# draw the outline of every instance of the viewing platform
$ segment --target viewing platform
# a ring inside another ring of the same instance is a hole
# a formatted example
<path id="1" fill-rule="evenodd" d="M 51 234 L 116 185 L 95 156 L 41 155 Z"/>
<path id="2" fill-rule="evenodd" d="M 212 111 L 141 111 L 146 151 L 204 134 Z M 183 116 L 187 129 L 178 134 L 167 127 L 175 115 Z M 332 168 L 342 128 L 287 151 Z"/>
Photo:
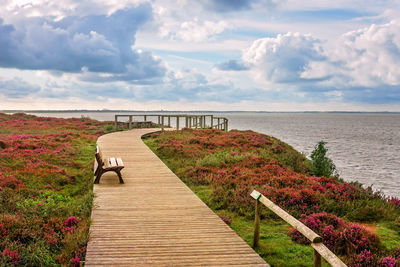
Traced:
<path id="1" fill-rule="evenodd" d="M 209 208 L 140 140 L 142 135 L 156 131 L 161 129 L 136 129 L 128 131 L 118 132 L 101 136 L 97 142 L 105 158 L 110 157 L 122 157 L 125 167 L 121 172 L 125 183 L 120 184 L 115 173 L 105 173 L 99 183 L 94 185 L 94 205 L 91 217 L 90 235 L 86 257 L 85 266 L 219 266 L 269 266 L 263 259 Z M 165 116 L 161 115 L 160 121 L 165 120 Z M 189 119 L 193 122 L 193 116 Z"/>
<path id="2" fill-rule="evenodd" d="M 228 131 L 228 119 L 224 117 L 216 117 L 213 115 L 205 115 L 183 114 L 136 114 L 132 115 L 126 114 L 116 114 L 115 117 L 115 128 L 125 127 L 132 130 L 132 126 L 136 124 L 136 128 L 145 128 L 155 122 L 163 131 L 165 127 L 172 127 L 178 130 L 182 128 L 198 128 L 202 129 L 207 128 L 218 129 Z"/>

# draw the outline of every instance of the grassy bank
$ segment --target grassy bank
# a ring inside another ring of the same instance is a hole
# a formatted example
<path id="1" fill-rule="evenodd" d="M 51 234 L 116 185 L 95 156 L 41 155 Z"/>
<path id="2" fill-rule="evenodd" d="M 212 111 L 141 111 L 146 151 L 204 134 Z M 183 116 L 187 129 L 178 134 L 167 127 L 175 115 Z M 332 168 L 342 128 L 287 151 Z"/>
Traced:
<path id="1" fill-rule="evenodd" d="M 246 241 L 250 244 L 252 237 L 254 203 L 249 194 L 253 189 L 257 189 L 277 204 L 298 218 L 324 238 L 324 243 L 347 263 L 353 266 L 395 266 L 400 261 L 400 201 L 396 198 L 387 199 L 382 195 L 356 183 L 348 183 L 333 177 L 317 177 L 310 175 L 310 162 L 302 155 L 286 144 L 272 137 L 248 131 L 236 131 L 224 132 L 216 130 L 193 130 L 188 129 L 178 132 L 167 132 L 146 136 L 145 142 L 185 183 Z M 312 251 L 307 242 L 298 232 L 291 229 L 278 218 L 264 209 L 262 215 L 261 244 L 257 251 L 273 266 L 312 266 Z"/>
<path id="2" fill-rule="evenodd" d="M 92 172 L 95 147 L 95 143 L 99 135 L 112 131 L 113 127 L 111 123 L 92 120 L 87 118 L 73 119 L 44 118 L 23 114 L 6 115 L 0 113 L 0 266 L 55 266 L 60 265 L 79 266 L 84 257 L 88 234 L 88 228 L 93 196 L 92 192 L 93 176 Z"/>

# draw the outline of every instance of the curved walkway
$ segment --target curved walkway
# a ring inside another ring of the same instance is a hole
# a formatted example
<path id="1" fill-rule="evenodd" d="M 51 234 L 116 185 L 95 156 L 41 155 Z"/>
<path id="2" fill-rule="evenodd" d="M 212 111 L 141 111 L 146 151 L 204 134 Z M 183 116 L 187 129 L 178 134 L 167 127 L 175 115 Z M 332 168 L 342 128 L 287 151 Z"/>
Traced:
<path id="1" fill-rule="evenodd" d="M 100 137 L 97 142 L 101 149 L 104 157 L 122 157 L 125 167 L 121 173 L 126 184 L 119 184 L 115 173 L 107 173 L 102 176 L 100 184 L 94 185 L 94 206 L 91 217 L 90 237 L 87 249 L 85 266 L 113 265 L 140 266 L 269 266 L 253 250 L 194 194 L 141 140 L 142 135 L 157 129 L 138 129 L 128 131 L 113 133 Z"/>

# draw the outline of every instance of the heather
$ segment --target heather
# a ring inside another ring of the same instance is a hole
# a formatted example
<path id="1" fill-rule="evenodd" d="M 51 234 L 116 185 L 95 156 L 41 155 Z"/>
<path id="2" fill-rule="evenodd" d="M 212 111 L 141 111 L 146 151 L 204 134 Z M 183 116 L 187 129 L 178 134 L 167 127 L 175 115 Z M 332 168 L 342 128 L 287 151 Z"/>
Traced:
<path id="1" fill-rule="evenodd" d="M 325 244 L 350 265 L 359 266 L 369 266 L 372 261 L 375 265 L 387 266 L 391 262 L 400 260 L 398 253 L 400 244 L 399 227 L 399 200 L 395 198 L 388 198 L 370 188 L 364 188 L 360 183 L 348 183 L 336 177 L 314 176 L 313 167 L 309 160 L 288 145 L 272 137 L 250 131 L 235 131 L 225 132 L 210 129 L 200 130 L 184 129 L 183 131 L 158 133 L 146 137 L 146 142 L 165 163 L 235 230 L 249 243 L 251 236 L 251 221 L 254 214 L 254 202 L 249 195 L 252 190 L 256 189 L 280 206 L 302 221 L 324 238 Z M 307 243 L 298 232 L 289 229 L 283 230 L 278 218 L 264 209 L 261 216 L 265 222 L 276 226 L 281 235 L 285 231 L 284 245 L 293 249 L 282 248 L 274 253 L 269 252 L 271 244 L 276 245 L 269 233 L 261 237 L 261 248 L 257 250 L 269 262 L 277 266 L 287 266 L 287 262 L 278 261 L 277 257 L 287 257 L 291 253 L 302 257 L 306 254 L 312 259 L 311 250 L 303 244 Z M 291 266 L 306 265 L 312 262 L 297 262 Z"/>
<path id="2" fill-rule="evenodd" d="M 53 266 L 60 265 L 79 266 L 83 261 L 87 242 L 90 213 L 92 204 L 93 155 L 97 138 L 104 133 L 112 131 L 113 127 L 110 122 L 99 122 L 88 118 L 72 119 L 45 118 L 22 114 L 9 115 L 0 113 L 0 266 L 8 265 L 29 266 Z"/>

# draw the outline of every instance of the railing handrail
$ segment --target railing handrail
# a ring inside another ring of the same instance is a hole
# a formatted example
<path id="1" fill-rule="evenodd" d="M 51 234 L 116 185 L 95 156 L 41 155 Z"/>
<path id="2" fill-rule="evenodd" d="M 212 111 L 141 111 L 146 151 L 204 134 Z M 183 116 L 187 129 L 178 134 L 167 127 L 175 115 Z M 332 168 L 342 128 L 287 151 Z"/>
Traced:
<path id="1" fill-rule="evenodd" d="M 284 210 L 256 190 L 253 190 L 250 196 L 256 200 L 255 226 L 254 233 L 254 240 L 253 245 L 255 248 L 258 244 L 260 229 L 260 203 L 261 203 L 301 233 L 310 241 L 312 246 L 314 250 L 314 266 L 321 266 L 321 256 L 330 264 L 333 266 L 347 266 L 331 251 L 322 243 L 323 239 L 317 234 L 301 222 L 292 216 Z"/>
<path id="2" fill-rule="evenodd" d="M 223 117 L 214 117 L 214 115 L 208 114 L 203 114 L 199 115 L 195 114 L 115 114 L 115 128 L 117 129 L 120 123 L 118 120 L 119 117 L 127 117 L 129 118 L 128 122 L 122 122 L 127 123 L 129 130 L 134 122 L 133 117 L 143 117 L 144 121 L 147 121 L 147 117 L 158 117 L 158 122 L 157 124 L 161 126 L 162 130 L 164 130 L 164 127 L 171 127 L 171 118 L 175 118 L 176 128 L 178 131 L 182 125 L 187 128 L 202 128 L 200 129 L 209 128 L 215 128 L 223 130 L 228 132 L 228 119 Z M 181 118 L 185 118 L 184 120 L 184 124 L 181 124 Z M 215 126 L 214 120 L 219 121 Z M 165 119 L 167 119 L 167 124 L 165 124 Z M 207 125 L 207 121 L 211 122 Z M 219 122 L 222 120 L 222 123 Z"/>

